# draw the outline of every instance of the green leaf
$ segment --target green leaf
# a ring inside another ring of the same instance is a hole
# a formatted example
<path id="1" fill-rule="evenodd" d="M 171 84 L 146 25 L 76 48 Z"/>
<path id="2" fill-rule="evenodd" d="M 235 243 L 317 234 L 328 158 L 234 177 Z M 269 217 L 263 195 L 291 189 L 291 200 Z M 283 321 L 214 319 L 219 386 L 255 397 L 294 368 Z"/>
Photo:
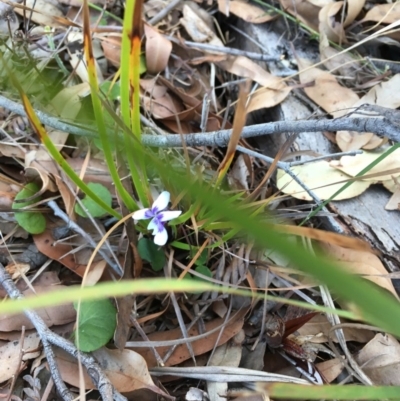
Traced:
<path id="1" fill-rule="evenodd" d="M 89 301 L 85 301 L 80 303 L 78 332 L 75 331 L 75 342 L 77 346 L 81 351 L 88 352 L 96 350 L 108 343 L 108 342 L 113 336 L 116 326 L 116 309 L 112 303 L 107 299 L 101 299 L 103 300 Z M 74 308 L 78 311 L 77 302 L 74 302 Z"/>
<path id="2" fill-rule="evenodd" d="M 120 94 L 120 86 L 118 82 L 113 84 L 109 81 L 105 81 L 100 85 L 100 89 L 105 95 L 109 100 L 116 100 L 119 98 Z"/>
<path id="3" fill-rule="evenodd" d="M 112 198 L 110 193 L 108 189 L 104 186 L 100 184 L 96 183 L 88 183 L 88 187 L 101 199 L 109 206 L 111 207 L 112 203 Z M 82 199 L 82 204 L 85 206 L 92 217 L 100 217 L 105 215 L 108 212 L 105 210 L 95 202 L 90 197 L 86 196 L 86 197 Z M 79 215 L 83 217 L 87 217 L 86 213 L 79 204 L 75 204 L 75 212 Z"/>
<path id="4" fill-rule="evenodd" d="M 15 217 L 18 224 L 30 234 L 39 234 L 45 231 L 46 225 L 46 220 L 42 213 L 35 211 L 29 211 L 25 211 L 15 212 Z M 29 183 L 16 195 L 15 200 L 22 200 L 34 196 L 40 189 L 38 185 L 34 183 Z M 29 206 L 39 201 L 42 197 L 38 196 L 26 202 L 14 202 L 12 205 L 12 209 L 18 209 Z"/>
<path id="5" fill-rule="evenodd" d="M 195 271 L 207 277 L 212 278 L 212 273 L 210 269 L 206 266 L 204 265 L 200 265 L 195 268 Z M 204 279 L 196 276 L 193 276 L 193 279 L 197 280 L 206 281 L 208 281 Z"/>
<path id="6" fill-rule="evenodd" d="M 154 271 L 158 271 L 162 270 L 165 264 L 166 260 L 165 255 L 162 248 L 159 248 L 154 242 L 147 238 L 141 238 L 138 242 L 138 252 L 141 258 L 149 262 L 151 266 Z"/>
<path id="7" fill-rule="evenodd" d="M 204 265 L 207 263 L 208 255 L 208 250 L 206 249 L 204 249 L 201 253 L 197 260 L 196 259 L 195 265 L 198 266 Z M 198 248 L 191 248 L 190 257 L 191 259 L 194 258 L 194 257 L 198 251 Z"/>

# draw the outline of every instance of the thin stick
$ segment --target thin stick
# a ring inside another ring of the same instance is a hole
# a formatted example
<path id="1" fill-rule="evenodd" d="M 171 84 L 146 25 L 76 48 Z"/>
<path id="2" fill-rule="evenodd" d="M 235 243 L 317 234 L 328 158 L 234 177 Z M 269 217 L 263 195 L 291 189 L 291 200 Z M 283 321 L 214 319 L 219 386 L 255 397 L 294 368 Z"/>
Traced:
<path id="1" fill-rule="evenodd" d="M 386 137 L 395 142 L 400 142 L 400 124 L 398 124 L 400 118 L 392 118 L 386 116 L 382 117 L 372 117 L 362 118 L 358 117 L 340 118 L 329 120 L 315 120 L 281 121 L 267 123 L 244 127 L 241 138 L 246 138 L 290 132 L 294 133 L 305 132 L 336 131 L 345 130 L 359 132 L 371 132 L 381 137 Z M 230 138 L 231 130 L 222 130 L 197 134 L 188 134 L 183 136 L 187 146 L 226 146 Z M 97 134 L 94 128 L 87 126 L 84 127 L 63 122 L 57 118 L 36 110 L 39 120 L 44 124 L 56 129 L 78 135 L 95 137 Z M 169 148 L 176 147 L 182 147 L 181 137 L 174 134 L 164 135 L 147 135 L 142 135 L 142 142 L 145 146 Z M 3 107 L 21 116 L 26 116 L 23 106 L 0 95 L 0 107 Z M 394 114 L 399 112 L 389 109 L 384 109 Z"/>

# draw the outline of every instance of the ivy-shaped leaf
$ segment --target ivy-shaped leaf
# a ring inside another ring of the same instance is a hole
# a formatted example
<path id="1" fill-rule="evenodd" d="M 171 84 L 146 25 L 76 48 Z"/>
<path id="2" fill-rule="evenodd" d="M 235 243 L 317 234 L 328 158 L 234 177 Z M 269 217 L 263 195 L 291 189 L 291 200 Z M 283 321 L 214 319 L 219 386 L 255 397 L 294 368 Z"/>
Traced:
<path id="1" fill-rule="evenodd" d="M 111 194 L 107 188 L 101 184 L 95 183 L 88 183 L 88 187 L 101 199 L 109 206 L 111 207 L 112 203 L 112 198 Z M 82 199 L 82 204 L 85 206 L 92 217 L 100 217 L 104 216 L 107 212 L 94 201 L 94 200 L 87 196 Z M 86 213 L 79 204 L 75 204 L 75 212 L 79 215 L 83 217 L 87 217 Z"/>
<path id="2" fill-rule="evenodd" d="M 46 225 L 46 220 L 42 213 L 35 211 L 31 211 L 28 210 L 24 211 L 15 212 L 15 217 L 18 224 L 30 234 L 39 234 L 45 231 Z M 38 185 L 32 182 L 28 184 L 16 195 L 15 200 L 21 200 L 29 198 L 33 198 L 26 202 L 13 202 L 12 209 L 18 209 L 29 206 L 41 200 L 41 196 L 33 197 L 40 189 Z"/>
<path id="3" fill-rule="evenodd" d="M 89 301 L 85 301 L 81 302 L 79 317 L 78 337 L 75 330 L 75 343 L 80 350 L 86 352 L 90 352 L 98 349 L 105 345 L 113 336 L 116 326 L 116 309 L 112 303 L 107 299 L 101 299 L 103 300 Z M 77 301 L 73 304 L 77 311 Z"/>
<path id="4" fill-rule="evenodd" d="M 166 260 L 165 255 L 163 249 L 158 247 L 154 242 L 147 238 L 141 238 L 138 242 L 138 252 L 141 258 L 149 262 L 151 266 L 154 271 L 158 271 L 162 270 L 165 264 Z"/>

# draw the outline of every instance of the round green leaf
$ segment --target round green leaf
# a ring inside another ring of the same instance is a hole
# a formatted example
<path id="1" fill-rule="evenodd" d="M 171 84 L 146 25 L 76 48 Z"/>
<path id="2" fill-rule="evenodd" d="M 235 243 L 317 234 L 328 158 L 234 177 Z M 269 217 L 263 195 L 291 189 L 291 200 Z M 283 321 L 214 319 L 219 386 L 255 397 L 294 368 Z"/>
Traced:
<path id="1" fill-rule="evenodd" d="M 81 302 L 79 317 L 78 336 L 75 335 L 77 348 L 85 352 L 90 352 L 98 349 L 105 345 L 113 336 L 116 326 L 116 309 L 112 303 L 107 299 L 103 299 L 101 300 Z M 74 306 L 77 310 L 77 304 L 75 301 Z"/>
<path id="2" fill-rule="evenodd" d="M 30 234 L 40 234 L 45 230 L 46 226 L 46 220 L 42 213 L 35 211 L 28 211 L 23 211 L 15 212 L 15 218 L 18 224 Z M 15 200 L 21 200 L 25 199 L 30 198 L 36 194 L 40 189 L 38 185 L 32 182 L 28 184 L 16 195 Z M 12 209 L 19 209 L 33 204 L 39 201 L 42 197 L 38 196 L 31 199 L 26 202 L 14 202 L 12 205 Z"/>
<path id="3" fill-rule="evenodd" d="M 111 207 L 112 203 L 112 198 L 110 193 L 108 189 L 104 186 L 100 184 L 96 183 L 89 183 L 88 186 L 91 190 L 109 206 Z M 93 200 L 86 195 L 82 200 L 82 204 L 85 206 L 92 217 L 99 217 L 104 216 L 107 212 L 101 207 Z M 75 204 L 75 212 L 79 215 L 83 217 L 87 217 L 86 213 L 79 204 Z"/>
<path id="4" fill-rule="evenodd" d="M 162 270 L 165 264 L 166 260 L 165 255 L 163 249 L 158 247 L 154 242 L 147 238 L 141 238 L 138 242 L 138 252 L 141 258 L 149 262 L 151 266 L 154 271 L 158 271 Z"/>

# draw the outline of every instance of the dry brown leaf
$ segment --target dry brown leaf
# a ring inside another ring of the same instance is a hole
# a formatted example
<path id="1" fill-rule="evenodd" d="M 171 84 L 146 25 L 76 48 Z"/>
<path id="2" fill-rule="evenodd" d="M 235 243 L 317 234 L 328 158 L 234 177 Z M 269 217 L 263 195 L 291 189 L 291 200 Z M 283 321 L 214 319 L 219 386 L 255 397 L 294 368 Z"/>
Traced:
<path id="1" fill-rule="evenodd" d="M 142 389 L 148 389 L 153 391 L 162 396 L 167 396 L 164 392 L 155 386 L 148 371 L 145 361 L 140 355 L 133 351 L 126 349 L 122 351 L 116 350 L 111 350 L 104 347 L 92 353 L 117 391 L 124 393 Z M 76 387 L 80 387 L 80 379 L 78 373 L 78 367 L 76 359 L 72 357 L 64 351 L 57 349 L 55 353 L 61 376 L 64 381 Z M 85 389 L 91 389 L 96 388 L 84 369 L 84 383 Z"/>
<path id="2" fill-rule="evenodd" d="M 385 152 L 384 151 L 376 152 L 364 151 L 364 153 L 353 156 L 344 156 L 339 160 L 334 160 L 330 162 L 330 166 L 342 171 L 349 176 L 354 177 Z M 400 171 L 398 172 L 392 171 L 400 167 L 400 149 L 396 149 L 383 160 L 370 170 L 368 171 L 367 175 L 377 174 L 382 173 L 382 175 L 378 175 L 370 178 L 364 178 L 363 181 L 380 182 L 390 180 L 394 177 L 398 177 L 400 175 Z M 387 171 L 391 172 L 388 174 L 383 174 Z"/>
<path id="3" fill-rule="evenodd" d="M 33 236 L 34 241 L 39 251 L 51 259 L 59 262 L 81 277 L 85 274 L 87 268 L 86 264 L 81 264 L 76 259 L 76 254 L 72 253 L 73 249 L 70 245 L 56 241 L 55 240 L 52 235 L 51 230 L 47 229 L 42 234 L 34 235 Z M 101 277 L 107 264 L 104 260 L 98 260 L 91 264 L 89 273 L 87 275 L 85 282 L 86 285 L 93 285 L 100 280 Z"/>
<path id="4" fill-rule="evenodd" d="M 76 317 L 76 312 L 71 302 L 67 304 L 54 306 L 38 309 L 37 312 L 39 315 L 45 322 L 48 327 L 55 325 L 62 325 L 74 321 Z M 9 331 L 20 330 L 23 325 L 27 329 L 32 329 L 34 327 L 30 320 L 23 314 L 19 314 L 15 315 L 0 315 L 0 331 Z M 33 285 L 36 294 L 38 295 L 53 291 L 61 290 L 68 287 L 62 285 L 46 286 L 37 286 Z M 33 295 L 32 290 L 28 289 L 23 291 L 23 295 L 28 297 Z"/>
<path id="5" fill-rule="evenodd" d="M 390 24 L 400 20 L 400 2 L 394 2 L 396 3 L 378 4 L 374 5 L 372 9 L 368 11 L 362 21 L 370 21 L 383 23 Z"/>
<path id="6" fill-rule="evenodd" d="M 220 336 L 221 329 L 216 330 L 203 338 L 192 342 L 193 351 L 195 356 L 203 354 L 213 349 L 217 345 L 221 345 L 227 342 L 241 330 L 243 325 L 244 319 L 247 309 L 242 309 L 227 323 Z M 168 366 L 173 366 L 191 358 L 189 351 L 185 343 L 177 346 L 174 352 L 164 365 Z M 180 339 L 182 335 L 180 327 L 166 332 L 156 332 L 148 335 L 149 341 L 163 341 Z M 157 366 L 157 362 L 151 349 L 145 348 L 133 348 L 129 347 L 137 352 L 144 357 L 149 367 Z M 225 319 L 216 319 L 205 324 L 205 333 L 225 324 Z M 170 349 L 167 345 L 162 347 L 155 347 L 162 359 Z M 200 335 L 197 326 L 196 326 L 187 331 L 189 337 Z"/>
<path id="7" fill-rule="evenodd" d="M 340 54 L 339 50 L 331 47 L 328 39 L 323 32 L 320 35 L 319 48 L 321 61 L 324 61 L 324 65 L 329 71 L 337 73 L 340 75 L 349 77 L 354 76 L 356 69 L 360 67 L 358 66 L 359 62 L 348 53 L 347 52 Z"/>
<path id="8" fill-rule="evenodd" d="M 37 333 L 32 333 L 25 336 L 23 340 L 23 344 L 20 343 L 19 339 L 8 343 L 0 347 L 0 359 L 2 362 L 0 365 L 0 382 L 3 383 L 12 378 L 16 374 L 18 374 L 25 361 L 38 357 L 41 352 L 39 348 L 40 338 Z M 23 349 L 22 358 L 22 362 L 21 359 L 21 348 Z"/>
<path id="9" fill-rule="evenodd" d="M 283 9 L 293 15 L 308 26 L 317 32 L 319 23 L 318 16 L 320 10 L 320 6 L 314 5 L 314 1 L 300 0 L 280 0 Z"/>
<path id="10" fill-rule="evenodd" d="M 314 84 L 311 86 L 306 86 L 304 90 L 308 97 L 311 99 L 327 112 L 336 118 L 340 117 L 347 113 L 349 108 L 351 108 L 359 99 L 357 95 L 351 90 L 340 85 L 332 74 L 314 67 L 311 67 L 312 63 L 304 59 L 298 59 L 300 71 L 300 80 L 302 84 Z"/>
<path id="11" fill-rule="evenodd" d="M 118 68 L 120 66 L 121 46 L 121 34 L 114 33 L 107 35 L 99 37 L 104 54 L 105 58 L 114 66 Z"/>
<path id="12" fill-rule="evenodd" d="M 272 107 L 282 102 L 287 97 L 290 92 L 291 88 L 284 83 L 280 77 L 277 77 L 271 74 L 254 62 L 246 57 L 242 56 L 235 57 L 231 56 L 225 60 L 217 63 L 218 66 L 226 71 L 244 78 L 249 78 L 264 87 L 254 93 L 251 98 L 247 108 L 248 112 L 254 111 L 259 109 Z"/>
<path id="13" fill-rule="evenodd" d="M 243 56 L 230 56 L 224 61 L 218 63 L 218 66 L 231 73 L 239 76 L 244 78 L 248 78 L 256 82 L 262 86 L 272 89 L 276 89 L 280 90 L 285 88 L 286 84 L 282 80 L 282 78 L 274 76 L 254 62 L 248 58 Z"/>
<path id="14" fill-rule="evenodd" d="M 290 94 L 291 88 L 286 86 L 281 89 L 277 89 L 263 88 L 257 91 L 252 95 L 247 109 L 249 113 L 253 111 L 258 110 L 264 108 L 269 108 L 279 104 Z"/>
<path id="15" fill-rule="evenodd" d="M 229 11 L 233 14 L 247 22 L 257 24 L 266 22 L 270 21 L 277 16 L 269 13 L 265 10 L 253 4 L 249 4 L 248 2 L 240 0 L 231 0 L 229 3 Z"/>
<path id="16" fill-rule="evenodd" d="M 319 31 L 325 34 L 328 39 L 334 42 L 340 43 L 346 43 L 345 32 L 342 24 L 340 21 L 340 12 L 343 6 L 344 2 L 342 1 L 338 1 L 329 3 L 320 10 L 319 15 Z"/>
<path id="17" fill-rule="evenodd" d="M 341 359 L 337 358 L 333 358 L 333 359 L 318 363 L 315 365 L 318 371 L 323 377 L 326 381 L 328 383 L 330 383 L 334 381 L 340 374 L 343 370 L 345 366 L 345 365 Z"/>
<path id="18" fill-rule="evenodd" d="M 376 385 L 387 385 L 396 386 L 400 385 L 400 377 L 399 373 L 400 367 L 400 345 L 397 339 L 391 335 L 378 333 L 360 352 L 356 357 L 356 360 L 366 374 L 372 381 Z"/>
<path id="19" fill-rule="evenodd" d="M 145 51 L 147 71 L 152 74 L 157 74 L 163 71 L 167 66 L 172 49 L 172 45 L 171 41 L 159 33 L 157 29 L 147 24 L 144 24 L 144 28 L 146 39 L 146 51 Z"/>
<path id="20" fill-rule="evenodd" d="M 237 145 L 238 145 L 243 128 L 246 122 L 247 111 L 246 108 L 246 102 L 250 89 L 250 81 L 246 81 L 246 83 L 241 85 L 237 102 L 237 106 L 235 112 L 232 131 L 228 144 L 225 156 L 218 167 L 218 180 L 225 176 L 226 173 L 233 160 L 236 150 Z"/>
<path id="21" fill-rule="evenodd" d="M 203 43 L 207 43 L 215 46 L 219 46 L 223 47 L 222 41 L 218 38 L 213 30 L 209 26 L 201 17 L 201 16 L 192 9 L 188 4 L 184 4 L 183 9 L 183 18 L 180 19 L 181 24 L 182 24 L 191 38 L 194 42 Z"/>
<path id="22" fill-rule="evenodd" d="M 347 0 L 346 18 L 345 19 L 344 23 L 344 27 L 346 27 L 350 25 L 356 18 L 359 15 L 365 4 L 366 0 Z"/>
<path id="23" fill-rule="evenodd" d="M 325 243 L 321 243 L 321 247 L 327 255 L 331 257 L 351 273 L 360 275 L 392 293 L 397 299 L 398 297 L 390 278 L 386 277 L 388 273 L 380 260 L 377 256 L 369 252 L 347 249 L 334 245 Z"/>
<path id="24" fill-rule="evenodd" d="M 291 171 L 321 199 L 324 200 L 329 198 L 346 183 L 342 181 L 348 180 L 349 176 L 338 171 L 339 174 L 335 173 L 334 170 L 327 161 L 319 161 L 321 162 L 309 163 L 304 165 L 292 167 Z M 280 169 L 278 169 L 277 178 L 277 186 L 279 190 L 298 199 L 311 201 L 312 197 L 290 176 Z M 372 183 L 372 181 L 357 180 L 350 186 L 340 193 L 334 200 L 340 200 L 352 198 L 357 196 L 364 192 Z"/>
<path id="25" fill-rule="evenodd" d="M 400 105 L 400 93 L 397 89 L 400 85 L 400 74 L 396 74 L 390 80 L 378 84 L 371 88 L 369 92 L 356 102 L 353 106 L 355 108 L 365 104 L 369 104 L 381 106 L 392 109 L 397 109 Z M 339 131 L 336 137 L 337 143 L 342 151 L 359 150 L 357 149 L 364 148 L 373 149 L 373 146 L 377 147 L 381 146 L 385 139 L 369 133 L 365 134 L 349 131 Z M 365 118 L 365 115 L 357 113 L 353 113 L 352 117 Z"/>
<path id="26" fill-rule="evenodd" d="M 328 338 L 331 327 L 332 327 L 326 316 L 322 314 L 318 314 L 310 320 L 297 330 L 300 336 L 304 337 L 308 337 L 308 341 L 312 343 L 324 343 L 328 342 Z M 372 339 L 374 335 L 373 331 L 358 328 L 350 327 L 344 327 L 343 330 L 346 341 L 352 341 L 362 343 L 366 343 Z M 331 336 L 331 337 L 334 342 L 338 342 L 338 340 L 335 331 Z"/>

